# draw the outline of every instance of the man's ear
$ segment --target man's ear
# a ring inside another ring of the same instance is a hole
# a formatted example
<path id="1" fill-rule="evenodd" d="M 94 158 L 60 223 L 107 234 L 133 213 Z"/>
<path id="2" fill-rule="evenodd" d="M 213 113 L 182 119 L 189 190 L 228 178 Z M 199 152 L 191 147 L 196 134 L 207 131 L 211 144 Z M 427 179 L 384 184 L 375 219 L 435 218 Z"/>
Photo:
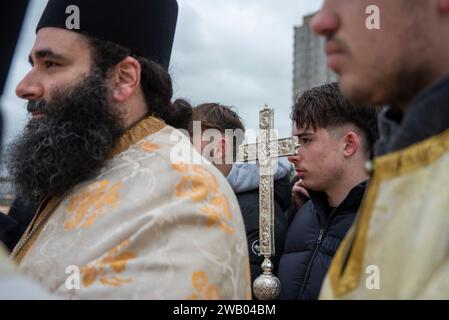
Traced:
<path id="1" fill-rule="evenodd" d="M 115 103 L 121 103 L 129 99 L 133 94 L 140 86 L 141 74 L 141 67 L 139 62 L 135 59 L 129 56 L 120 62 L 114 69 L 113 75 L 110 80 L 112 83 L 112 98 Z"/>
<path id="2" fill-rule="evenodd" d="M 222 138 L 215 144 L 214 153 L 214 157 L 216 160 L 220 159 L 218 160 L 224 161 L 225 157 L 227 152 L 228 146 L 226 139 Z"/>
<path id="3" fill-rule="evenodd" d="M 343 152 L 345 157 L 350 157 L 354 155 L 359 149 L 361 146 L 361 141 L 360 136 L 353 131 L 348 131 L 343 138 L 344 148 Z"/>

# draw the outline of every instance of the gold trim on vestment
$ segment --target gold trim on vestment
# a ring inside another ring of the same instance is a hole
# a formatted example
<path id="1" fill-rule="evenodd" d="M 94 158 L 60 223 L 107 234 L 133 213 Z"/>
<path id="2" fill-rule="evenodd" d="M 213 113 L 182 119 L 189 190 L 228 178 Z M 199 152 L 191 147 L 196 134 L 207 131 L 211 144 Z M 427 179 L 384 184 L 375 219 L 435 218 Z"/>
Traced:
<path id="1" fill-rule="evenodd" d="M 155 133 L 161 130 L 166 126 L 165 122 L 152 116 L 151 117 L 145 118 L 123 134 L 117 142 L 115 148 L 111 152 L 108 157 L 108 159 L 112 159 L 115 156 L 125 151 L 138 142 L 142 140 L 146 137 Z"/>
<path id="2" fill-rule="evenodd" d="M 387 180 L 394 178 L 413 172 L 430 165 L 441 158 L 443 155 L 449 151 L 449 129 L 441 134 L 414 145 L 404 150 L 392 153 L 378 158 L 374 160 L 374 173 L 370 181 L 368 189 L 360 209 L 355 229 L 351 230 L 342 242 L 331 264 L 329 271 L 329 277 L 333 292 L 335 298 L 339 298 L 357 288 L 361 279 L 363 263 L 363 259 L 366 243 L 366 239 L 370 221 L 381 183 Z M 347 258 L 346 268 L 344 265 Z"/>

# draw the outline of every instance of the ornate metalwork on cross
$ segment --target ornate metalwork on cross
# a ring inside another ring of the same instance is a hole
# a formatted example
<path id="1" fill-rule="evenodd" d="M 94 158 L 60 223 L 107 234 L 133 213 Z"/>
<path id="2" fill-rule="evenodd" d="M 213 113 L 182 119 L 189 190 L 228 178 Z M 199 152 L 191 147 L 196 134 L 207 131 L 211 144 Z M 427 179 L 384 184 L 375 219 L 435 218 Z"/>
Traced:
<path id="1" fill-rule="evenodd" d="M 278 298 L 281 289 L 279 279 L 272 274 L 273 265 L 270 259 L 275 253 L 274 238 L 274 176 L 278 158 L 295 155 L 300 146 L 297 136 L 278 140 L 274 128 L 274 110 L 266 106 L 260 111 L 259 134 L 256 144 L 241 145 L 239 151 L 237 158 L 239 162 L 258 161 L 260 173 L 259 192 L 259 232 L 260 254 L 264 256 L 264 261 L 262 264 L 263 273 L 254 281 L 253 288 L 254 293 L 257 299 L 262 300 L 273 300 Z"/>

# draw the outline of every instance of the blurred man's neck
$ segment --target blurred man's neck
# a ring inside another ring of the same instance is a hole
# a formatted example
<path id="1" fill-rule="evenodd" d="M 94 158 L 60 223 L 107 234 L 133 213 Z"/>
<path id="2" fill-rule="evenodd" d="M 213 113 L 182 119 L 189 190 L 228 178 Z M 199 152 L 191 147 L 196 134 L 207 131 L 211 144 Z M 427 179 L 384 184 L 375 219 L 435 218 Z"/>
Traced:
<path id="1" fill-rule="evenodd" d="M 449 65 L 445 62 L 448 56 L 440 53 L 427 63 L 427 68 L 420 71 L 416 71 L 414 74 L 406 75 L 407 80 L 402 82 L 407 85 L 400 87 L 400 93 L 397 100 L 393 101 L 393 105 L 399 110 L 405 113 L 408 109 L 410 103 L 422 93 L 433 87 L 441 81 L 449 76 Z M 442 52 L 449 52 L 449 48 L 447 51 Z"/>

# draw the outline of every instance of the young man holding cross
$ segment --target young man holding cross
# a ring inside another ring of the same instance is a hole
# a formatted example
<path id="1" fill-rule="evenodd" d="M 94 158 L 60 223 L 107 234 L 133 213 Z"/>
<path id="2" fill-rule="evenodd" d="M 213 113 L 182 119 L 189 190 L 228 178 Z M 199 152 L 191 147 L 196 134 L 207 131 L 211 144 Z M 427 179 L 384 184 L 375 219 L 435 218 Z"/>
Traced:
<path id="1" fill-rule="evenodd" d="M 289 157 L 302 181 L 300 186 L 295 186 L 301 190 L 304 198 L 311 198 L 297 212 L 290 224 L 279 268 L 279 277 L 282 285 L 281 299 L 292 299 L 306 300 L 317 299 L 320 291 L 321 285 L 334 254 L 349 228 L 352 224 L 364 194 L 369 176 L 365 169 L 365 162 L 369 160 L 372 154 L 372 147 L 377 137 L 377 109 L 367 105 L 352 105 L 345 100 L 339 90 L 337 84 L 327 84 L 308 90 L 298 98 L 291 114 L 293 122 L 293 135 L 298 137 L 301 146 L 297 155 Z"/>

